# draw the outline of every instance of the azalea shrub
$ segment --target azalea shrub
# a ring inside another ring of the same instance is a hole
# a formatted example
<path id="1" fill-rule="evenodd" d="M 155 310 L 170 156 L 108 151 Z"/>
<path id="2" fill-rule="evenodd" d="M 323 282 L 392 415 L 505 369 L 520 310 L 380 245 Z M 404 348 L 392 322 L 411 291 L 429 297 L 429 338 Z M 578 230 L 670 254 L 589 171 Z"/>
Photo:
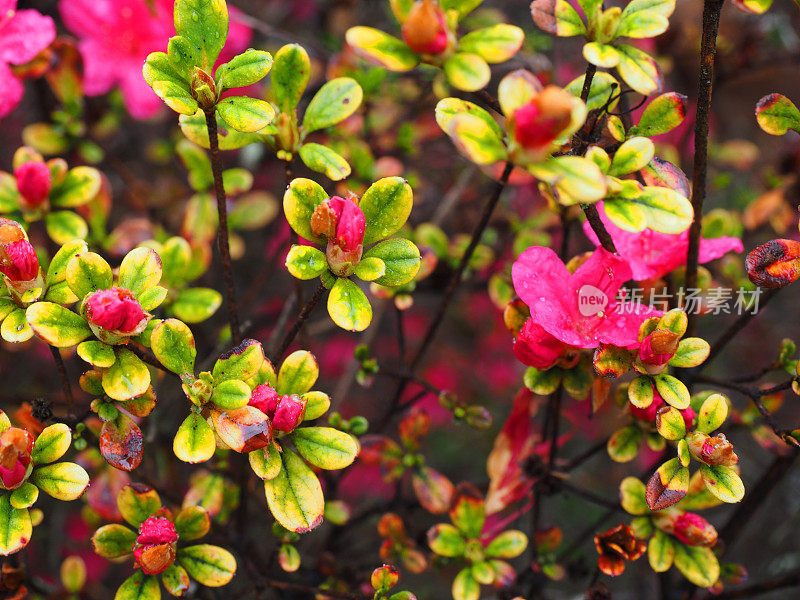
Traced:
<path id="1" fill-rule="evenodd" d="M 0 599 L 158 600 L 163 597 L 400 600 L 451 597 L 455 600 L 790 598 L 797 594 L 796 497 L 800 429 L 797 318 L 800 91 L 796 86 L 799 4 L 754 0 L 349 0 L 0 0 L 0 524 Z"/>

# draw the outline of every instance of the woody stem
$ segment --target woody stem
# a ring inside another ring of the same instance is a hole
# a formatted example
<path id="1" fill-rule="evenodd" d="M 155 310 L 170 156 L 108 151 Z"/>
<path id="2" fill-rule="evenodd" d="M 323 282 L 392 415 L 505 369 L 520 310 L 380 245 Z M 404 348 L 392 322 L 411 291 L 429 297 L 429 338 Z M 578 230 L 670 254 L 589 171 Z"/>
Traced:
<path id="1" fill-rule="evenodd" d="M 213 176 L 218 210 L 218 244 L 222 263 L 231 335 L 234 345 L 238 345 L 241 341 L 240 325 L 233 278 L 230 253 L 226 198 L 224 189 L 219 149 L 217 124 L 214 107 L 205 110 L 206 121 L 209 137 L 209 143 Z"/>
<path id="2" fill-rule="evenodd" d="M 52 346 L 48 346 L 52 354 L 61 378 L 63 391 L 67 404 L 67 412 L 70 417 L 74 415 L 74 399 L 69 378 L 67 373 L 65 364 L 58 348 Z"/>

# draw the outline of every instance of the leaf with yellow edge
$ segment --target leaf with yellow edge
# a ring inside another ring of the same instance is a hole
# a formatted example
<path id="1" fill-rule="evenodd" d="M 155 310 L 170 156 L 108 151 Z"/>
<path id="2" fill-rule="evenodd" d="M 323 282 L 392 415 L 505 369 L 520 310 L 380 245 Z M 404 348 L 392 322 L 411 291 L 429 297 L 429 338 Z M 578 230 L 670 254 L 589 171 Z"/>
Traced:
<path id="1" fill-rule="evenodd" d="M 64 462 L 36 468 L 32 471 L 31 481 L 44 492 L 57 499 L 67 501 L 76 499 L 82 495 L 89 483 L 88 473 L 80 466 L 74 463 Z"/>
<path id="2" fill-rule="evenodd" d="M 28 544 L 32 534 L 32 525 L 30 515 L 28 509 L 19 509 L 15 508 L 11 505 L 9 493 L 4 492 L 0 494 L 0 555 L 7 556 L 16 552 Z"/>
<path id="3" fill-rule="evenodd" d="M 312 530 L 322 522 L 324 511 L 324 497 L 320 483 L 316 475 L 297 454 L 290 450 L 285 450 L 282 455 L 282 467 L 276 477 L 265 482 L 265 492 L 269 507 L 273 515 L 280 524 L 291 531 L 300 533 Z"/>

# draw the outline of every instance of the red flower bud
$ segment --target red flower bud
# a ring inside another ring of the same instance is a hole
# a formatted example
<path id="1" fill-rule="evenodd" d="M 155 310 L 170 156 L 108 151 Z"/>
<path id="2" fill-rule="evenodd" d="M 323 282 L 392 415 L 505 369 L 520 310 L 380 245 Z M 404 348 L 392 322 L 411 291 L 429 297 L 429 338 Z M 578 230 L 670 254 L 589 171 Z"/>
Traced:
<path id="1" fill-rule="evenodd" d="M 33 448 L 34 439 L 26 430 L 15 427 L 9 427 L 0 434 L 0 482 L 5 489 L 14 489 L 20 486 L 24 480 L 31 461 L 31 452 Z"/>
<path id="2" fill-rule="evenodd" d="M 168 518 L 151 516 L 140 525 L 134 548 L 135 562 L 141 567 L 143 572 L 149 575 L 155 575 L 165 570 L 174 562 L 178 537 L 174 524 Z"/>
<path id="3" fill-rule="evenodd" d="M 540 369 L 547 369 L 553 366 L 564 353 L 567 347 L 565 344 L 548 333 L 539 325 L 528 319 L 523 325 L 514 341 L 513 350 L 516 357 L 524 364 Z"/>
<path id="4" fill-rule="evenodd" d="M 338 246 L 345 252 L 354 251 L 362 246 L 365 229 L 365 217 L 358 205 L 352 200 L 335 196 L 317 206 L 311 218 L 311 227 L 314 235 L 323 235 L 328 238 L 329 242 Z"/>
<path id="5" fill-rule="evenodd" d="M 759 286 L 767 288 L 778 288 L 786 286 L 800 277 L 800 242 L 786 239 L 774 239 L 760 245 L 748 254 L 745 264 L 748 275 L 751 281 Z"/>
<path id="6" fill-rule="evenodd" d="M 630 406 L 630 413 L 636 418 L 649 422 L 655 422 L 657 413 L 659 409 L 667 404 L 653 386 L 653 392 L 654 398 L 650 405 L 644 408 L 640 408 L 633 405 Z"/>
<path id="7" fill-rule="evenodd" d="M 686 439 L 690 453 L 697 459 L 710 465 L 732 466 L 738 463 L 738 457 L 735 453 L 732 445 L 722 433 L 712 437 L 700 432 L 692 432 Z"/>
<path id="8" fill-rule="evenodd" d="M 248 404 L 256 408 L 265 414 L 271 419 L 273 428 L 287 433 L 293 431 L 303 420 L 307 402 L 297 394 L 280 396 L 270 384 L 261 384 L 254 389 Z"/>
<path id="9" fill-rule="evenodd" d="M 639 357 L 642 362 L 650 365 L 661 366 L 666 364 L 672 357 L 677 350 L 680 337 L 679 335 L 669 330 L 655 330 L 644 338 L 640 344 L 639 353 Z"/>
<path id="10" fill-rule="evenodd" d="M 678 540 L 685 544 L 693 546 L 704 546 L 709 547 L 714 546 L 718 538 L 718 534 L 715 528 L 705 519 L 699 515 L 692 513 L 684 513 L 677 518 L 674 523 L 674 534 Z"/>
<path id="11" fill-rule="evenodd" d="M 149 316 L 142 308 L 131 292 L 124 288 L 113 287 L 109 289 L 96 291 L 89 297 L 87 305 L 87 318 L 90 324 L 103 329 L 124 334 L 129 334 L 134 332 L 141 326 L 142 322 L 147 322 Z"/>
<path id="12" fill-rule="evenodd" d="M 441 54 L 447 49 L 449 41 L 449 31 L 444 12 L 430 0 L 419 0 L 412 6 L 402 27 L 402 33 L 405 43 L 415 52 L 419 54 Z"/>
<path id="13" fill-rule="evenodd" d="M 26 205 L 34 208 L 39 206 L 48 198 L 52 185 L 51 173 L 46 163 L 38 161 L 30 161 L 24 163 L 17 168 L 14 173 L 17 183 L 17 188 L 23 199 Z"/>
<path id="14" fill-rule="evenodd" d="M 566 91 L 552 85 L 547 87 L 528 103 L 518 108 L 514 113 L 511 120 L 515 139 L 522 147 L 532 150 L 539 150 L 547 147 L 556 140 L 570 123 L 574 97 Z"/>
<path id="15" fill-rule="evenodd" d="M 252 393 L 248 404 L 254 407 L 270 417 L 275 413 L 280 397 L 276 390 L 270 385 L 266 383 L 257 386 Z"/>
<path id="16" fill-rule="evenodd" d="M 37 256 L 33 247 L 28 240 L 23 238 L 17 241 L 0 245 L 0 271 L 10 280 L 14 282 L 26 282 L 35 279 L 39 274 L 39 262 Z"/>

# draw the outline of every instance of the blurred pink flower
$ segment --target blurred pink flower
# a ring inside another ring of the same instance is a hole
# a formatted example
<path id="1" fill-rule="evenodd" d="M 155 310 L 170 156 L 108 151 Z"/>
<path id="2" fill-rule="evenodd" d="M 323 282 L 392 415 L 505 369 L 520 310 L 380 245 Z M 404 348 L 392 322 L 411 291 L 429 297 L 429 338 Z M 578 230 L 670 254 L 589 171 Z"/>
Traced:
<path id="1" fill-rule="evenodd" d="M 631 271 L 626 260 L 601 248 L 596 249 L 572 275 L 553 250 L 545 247 L 533 246 L 522 253 L 512 267 L 512 280 L 517 294 L 530 308 L 532 322 L 540 327 L 549 335 L 566 344 L 581 348 L 594 348 L 603 343 L 630 348 L 638 347 L 638 332 L 640 324 L 646 319 L 662 313 L 634 302 L 619 304 L 615 297 L 623 283 L 631 278 Z M 541 340 L 543 351 L 550 352 L 551 340 L 544 344 Z"/>
<path id="2" fill-rule="evenodd" d="M 173 0 L 64 0 L 60 0 L 59 9 L 66 27 L 80 39 L 79 47 L 84 63 L 84 89 L 88 96 L 104 95 L 117 85 L 120 89 L 127 109 L 135 119 L 145 119 L 155 116 L 164 105 L 146 83 L 142 75 L 142 66 L 149 53 L 156 51 L 166 51 L 168 39 L 175 34 L 173 22 Z M 253 31 L 241 21 L 241 13 L 231 7 L 228 41 L 218 62 L 224 62 L 248 47 Z"/>
<path id="3" fill-rule="evenodd" d="M 688 247 L 688 230 L 680 234 L 664 234 L 648 229 L 635 233 L 626 231 L 613 224 L 600 206 L 598 211 L 602 220 L 611 236 L 619 253 L 629 263 L 632 273 L 632 279 L 639 281 L 656 279 L 685 264 Z M 740 239 L 734 237 L 702 238 L 699 249 L 699 263 L 705 263 L 720 257 L 730 251 L 743 252 L 743 245 Z M 585 234 L 596 246 L 600 245 L 597 237 L 586 220 L 583 225 Z"/>
<path id="4" fill-rule="evenodd" d="M 44 15 L 33 9 L 17 10 L 17 0 L 0 0 L 0 80 L 4 82 L 0 94 L 0 118 L 7 116 L 21 101 L 24 91 L 22 83 L 13 72 L 9 65 L 20 65 L 30 62 L 55 39 L 56 31 L 55 24 L 52 18 Z"/>

